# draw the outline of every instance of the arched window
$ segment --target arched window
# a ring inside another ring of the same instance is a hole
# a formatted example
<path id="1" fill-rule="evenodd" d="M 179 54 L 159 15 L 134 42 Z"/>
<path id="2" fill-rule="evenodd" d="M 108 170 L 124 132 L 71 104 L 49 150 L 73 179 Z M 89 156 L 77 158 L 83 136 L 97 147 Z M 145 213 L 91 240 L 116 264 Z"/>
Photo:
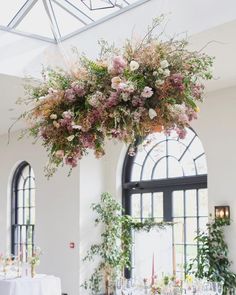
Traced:
<path id="1" fill-rule="evenodd" d="M 14 174 L 12 184 L 12 208 L 11 213 L 12 233 L 11 244 L 12 254 L 17 255 L 21 255 L 24 262 L 30 254 L 31 255 L 34 244 L 34 237 L 35 215 L 35 178 L 33 170 L 30 165 L 30 164 L 26 162 L 22 162 L 17 168 Z"/>
<path id="2" fill-rule="evenodd" d="M 144 143 L 137 151 L 135 156 L 126 155 L 123 170 L 123 204 L 126 213 L 140 220 L 147 218 L 154 218 L 158 221 L 173 221 L 173 247 L 175 251 L 176 261 L 176 271 L 182 274 L 185 270 L 185 266 L 189 259 L 195 257 L 197 250 L 197 245 L 194 238 L 199 230 L 204 227 L 207 222 L 208 218 L 207 179 L 207 170 L 204 150 L 201 142 L 195 132 L 191 129 L 187 129 L 187 134 L 184 140 L 179 138 L 174 131 L 168 136 L 162 133 L 153 134 L 147 137 Z"/>

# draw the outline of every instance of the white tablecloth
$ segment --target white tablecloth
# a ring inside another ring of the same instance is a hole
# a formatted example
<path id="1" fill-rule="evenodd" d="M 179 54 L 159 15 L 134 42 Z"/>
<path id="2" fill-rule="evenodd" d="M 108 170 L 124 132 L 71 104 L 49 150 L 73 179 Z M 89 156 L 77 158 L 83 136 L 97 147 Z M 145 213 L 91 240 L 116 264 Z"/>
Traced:
<path id="1" fill-rule="evenodd" d="M 0 279 L 0 295 L 61 295 L 61 283 L 59 278 L 53 276 L 43 275 L 38 275 L 34 278 L 27 278 L 5 279 L 7 280 Z"/>

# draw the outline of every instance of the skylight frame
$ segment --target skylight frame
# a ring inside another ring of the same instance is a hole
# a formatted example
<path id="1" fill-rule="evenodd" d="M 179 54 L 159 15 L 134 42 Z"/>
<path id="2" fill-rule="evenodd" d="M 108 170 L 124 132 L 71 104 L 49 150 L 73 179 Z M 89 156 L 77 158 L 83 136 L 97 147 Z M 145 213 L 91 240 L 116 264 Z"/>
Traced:
<path id="1" fill-rule="evenodd" d="M 54 20 L 51 20 L 52 26 L 51 25 L 52 32 L 54 36 L 54 39 L 36 34 L 29 33 L 17 30 L 17 27 L 20 23 L 33 7 L 39 0 L 27 0 L 24 5 L 24 10 L 22 6 L 20 10 L 19 10 L 8 24 L 7 26 L 0 25 L 0 30 L 3 31 L 19 35 L 24 37 L 31 38 L 50 43 L 57 44 L 67 40 L 77 35 L 109 20 L 117 16 L 135 8 L 148 2 L 152 0 L 138 0 L 137 2 L 127 5 L 128 1 L 123 0 L 127 6 L 123 8 L 119 7 L 119 10 L 97 20 L 94 20 L 88 15 L 82 11 L 79 12 L 86 15 L 85 16 L 93 22 L 86 24 L 80 18 L 79 22 L 84 23 L 84 27 L 83 27 L 61 37 L 60 30 L 58 27 L 56 21 L 56 16 Z M 62 8 L 60 4 L 57 0 L 42 0 L 46 11 L 49 18 L 52 17 L 53 19 L 53 9 L 51 5 L 52 1 Z M 68 11 L 65 6 L 63 9 L 72 15 L 71 11 Z M 76 9 L 80 10 L 79 8 L 73 7 Z M 64 0 L 68 3 L 70 1 Z"/>

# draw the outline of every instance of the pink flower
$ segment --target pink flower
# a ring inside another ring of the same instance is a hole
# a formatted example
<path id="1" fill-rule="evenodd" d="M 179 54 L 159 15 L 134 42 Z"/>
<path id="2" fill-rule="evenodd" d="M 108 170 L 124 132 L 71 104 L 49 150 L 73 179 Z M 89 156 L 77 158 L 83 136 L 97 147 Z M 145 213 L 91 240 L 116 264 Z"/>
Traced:
<path id="1" fill-rule="evenodd" d="M 151 88 L 147 86 L 143 89 L 143 90 L 141 94 L 141 96 L 145 98 L 149 98 L 153 95 L 153 91 L 152 88 Z"/>
<path id="2" fill-rule="evenodd" d="M 127 63 L 122 56 L 115 56 L 112 61 L 112 64 L 110 68 L 110 71 L 115 74 L 122 74 L 127 65 Z"/>
<path id="3" fill-rule="evenodd" d="M 76 98 L 76 95 L 73 89 L 67 89 L 65 92 L 65 99 L 70 102 L 74 102 Z"/>
<path id="4" fill-rule="evenodd" d="M 65 161 L 66 165 L 68 165 L 72 167 L 73 168 L 75 168 L 77 166 L 78 160 L 76 157 L 77 156 L 70 156 L 66 157 Z"/>
<path id="5" fill-rule="evenodd" d="M 182 129 L 178 128 L 177 127 L 176 132 L 178 135 L 180 139 L 184 139 L 185 138 L 187 133 L 186 129 Z"/>
<path id="6" fill-rule="evenodd" d="M 183 91 L 184 89 L 183 78 L 184 78 L 182 74 L 178 73 L 177 74 L 173 74 L 170 78 L 170 81 L 172 82 L 172 86 L 173 84 L 178 90 Z"/>
<path id="7" fill-rule="evenodd" d="M 82 84 L 75 82 L 74 81 L 71 85 L 72 88 L 75 94 L 79 97 L 83 97 L 85 94 L 84 84 L 83 86 Z"/>
<path id="8" fill-rule="evenodd" d="M 58 150 L 57 152 L 56 150 L 55 156 L 60 159 L 63 159 L 65 154 L 63 150 Z"/>
<path id="9" fill-rule="evenodd" d="M 204 85 L 200 84 L 195 84 L 192 88 L 192 95 L 197 99 L 201 99 L 204 89 Z"/>
<path id="10" fill-rule="evenodd" d="M 94 138 L 92 134 L 88 133 L 83 133 L 85 134 L 81 135 L 80 140 L 84 148 L 90 148 L 90 149 L 94 148 L 95 144 L 94 146 Z"/>
<path id="11" fill-rule="evenodd" d="M 114 77 L 113 77 L 111 81 L 112 83 L 111 87 L 116 90 L 118 90 L 119 86 L 122 81 L 120 77 L 118 76 Z"/>
<path id="12" fill-rule="evenodd" d="M 110 96 L 107 100 L 106 103 L 106 107 L 107 107 L 109 108 L 117 105 L 119 101 L 118 100 L 118 96 L 117 92 L 112 92 Z"/>
<path id="13" fill-rule="evenodd" d="M 144 106 L 145 101 L 146 100 L 140 97 L 135 96 L 132 100 L 132 104 L 134 107 L 143 106 Z"/>

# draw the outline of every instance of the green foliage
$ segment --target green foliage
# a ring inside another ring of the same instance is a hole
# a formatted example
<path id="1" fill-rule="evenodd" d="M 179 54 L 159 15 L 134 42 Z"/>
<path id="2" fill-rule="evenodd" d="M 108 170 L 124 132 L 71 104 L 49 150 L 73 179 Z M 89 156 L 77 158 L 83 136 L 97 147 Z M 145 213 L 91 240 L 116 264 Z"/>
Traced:
<path id="1" fill-rule="evenodd" d="M 114 283 L 116 277 L 122 275 L 125 268 L 130 268 L 130 258 L 132 247 L 132 242 L 131 231 L 134 230 L 138 231 L 141 230 L 150 231 L 153 227 L 164 228 L 166 224 L 165 222 L 157 223 L 152 219 L 148 219 L 140 222 L 127 215 L 122 215 L 122 206 L 108 193 L 103 193 L 101 196 L 101 202 L 98 204 L 92 204 L 92 210 L 97 213 L 97 217 L 95 220 L 95 225 L 102 224 L 103 226 L 103 231 L 101 234 L 101 242 L 97 244 L 92 245 L 88 251 L 84 261 L 93 261 L 96 257 L 100 257 L 100 262 L 94 272 L 88 280 L 84 282 L 82 286 L 86 289 L 88 289 L 94 294 L 100 293 L 103 287 L 104 287 L 102 283 L 108 278 Z"/>
<path id="2" fill-rule="evenodd" d="M 227 294 L 232 288 L 236 287 L 236 274 L 230 270 L 231 262 L 228 256 L 228 247 L 224 239 L 224 226 L 230 223 L 228 219 L 223 220 L 217 219 L 207 225 L 207 232 L 201 232 L 195 239 L 198 244 L 198 252 L 197 257 L 190 262 L 188 272 L 194 274 L 194 276 L 201 279 L 205 278 L 210 281 L 221 282 L 224 284 L 224 289 L 223 294 Z"/>

